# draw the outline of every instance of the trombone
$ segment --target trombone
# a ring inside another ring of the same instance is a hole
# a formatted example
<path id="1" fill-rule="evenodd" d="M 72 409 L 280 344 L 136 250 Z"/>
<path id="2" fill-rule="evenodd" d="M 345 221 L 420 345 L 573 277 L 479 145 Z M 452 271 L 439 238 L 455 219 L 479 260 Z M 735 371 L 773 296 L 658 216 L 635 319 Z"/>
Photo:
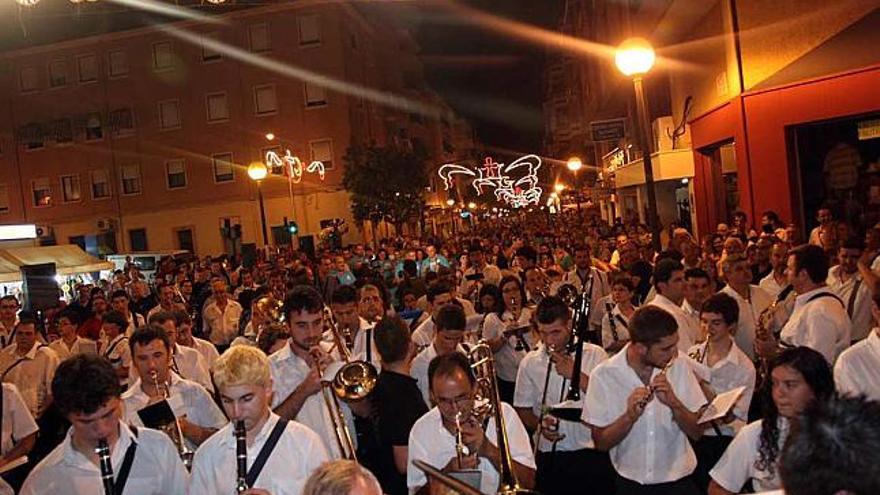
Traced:
<path id="1" fill-rule="evenodd" d="M 166 424 L 159 425 L 157 429 L 165 433 L 171 440 L 177 449 L 184 466 L 190 471 L 192 467 L 194 452 L 187 447 L 185 437 L 180 426 L 180 420 L 173 416 L 173 410 L 172 413 L 173 421 L 170 417 Z M 164 382 L 160 384 L 158 377 L 158 372 L 152 369 L 149 374 L 152 381 L 157 391 L 161 391 L 166 402 L 170 397 L 170 393 L 168 385 Z"/>

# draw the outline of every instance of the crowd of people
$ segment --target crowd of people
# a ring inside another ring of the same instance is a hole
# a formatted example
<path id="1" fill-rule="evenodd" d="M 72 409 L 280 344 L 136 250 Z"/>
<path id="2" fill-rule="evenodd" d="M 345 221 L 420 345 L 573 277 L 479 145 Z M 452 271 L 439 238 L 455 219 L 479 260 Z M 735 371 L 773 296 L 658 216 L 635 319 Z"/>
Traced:
<path id="1" fill-rule="evenodd" d="M 805 237 L 768 211 L 754 227 L 742 212 L 699 239 L 675 225 L 662 232 L 662 251 L 656 252 L 648 228 L 637 223 L 611 225 L 574 212 L 489 219 L 449 239 L 405 236 L 308 254 L 288 248 L 262 252 L 247 266 L 237 257 L 164 258 L 150 280 L 133 263 L 94 284 L 77 284 L 69 301 L 42 312 L 22 311 L 16 296 L 0 297 L 0 469 L 4 481 L 0 494 L 95 493 L 103 483 L 105 494 L 374 494 L 441 493 L 450 481 L 416 466 L 418 460 L 490 494 L 509 482 L 546 494 L 722 494 L 781 490 L 790 495 L 879 494 L 880 401 L 880 227 L 861 232 L 835 221 L 827 207 L 817 217 L 818 226 Z M 480 366 L 478 350 L 490 353 L 492 367 Z M 561 403 L 576 416 L 555 413 Z"/>

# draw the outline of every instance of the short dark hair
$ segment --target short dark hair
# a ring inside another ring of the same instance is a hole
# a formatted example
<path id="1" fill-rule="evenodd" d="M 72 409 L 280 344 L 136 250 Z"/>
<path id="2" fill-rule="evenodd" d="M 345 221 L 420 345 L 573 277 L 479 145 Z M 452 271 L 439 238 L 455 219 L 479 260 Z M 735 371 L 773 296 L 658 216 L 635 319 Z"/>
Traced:
<path id="1" fill-rule="evenodd" d="M 116 325 L 121 331 L 125 331 L 128 326 L 128 321 L 122 313 L 115 310 L 111 310 L 104 314 L 102 318 L 103 323 L 108 323 Z"/>
<path id="2" fill-rule="evenodd" d="M 332 292 L 330 303 L 333 304 L 349 304 L 358 302 L 358 296 L 357 291 L 352 285 L 341 285 Z"/>
<path id="3" fill-rule="evenodd" d="M 174 321 L 176 326 L 177 322 L 175 315 L 173 311 L 166 311 L 158 311 L 150 316 L 147 323 L 151 325 L 155 324 L 158 325 L 162 325 L 168 321 Z"/>
<path id="4" fill-rule="evenodd" d="M 452 292 L 452 286 L 444 281 L 438 281 L 430 285 L 427 290 L 426 295 L 427 301 L 432 304 L 437 296 L 448 293 Z"/>
<path id="5" fill-rule="evenodd" d="M 285 298 L 283 306 L 284 314 L 289 320 L 291 314 L 295 312 L 300 313 L 304 312 L 311 313 L 317 313 L 322 311 L 324 307 L 323 301 L 318 291 L 313 287 L 305 285 L 297 285 L 292 288 Z"/>
<path id="6" fill-rule="evenodd" d="M 659 293 L 659 283 L 668 283 L 671 279 L 674 272 L 684 270 L 683 265 L 677 260 L 669 258 L 665 258 L 659 261 L 658 261 L 654 268 L 653 275 L 653 284 Z"/>
<path id="7" fill-rule="evenodd" d="M 261 327 L 256 338 L 257 347 L 261 349 L 265 354 L 269 355 L 271 349 L 277 341 L 285 339 L 289 336 L 287 327 L 285 325 L 277 323 L 270 323 Z"/>
<path id="8" fill-rule="evenodd" d="M 568 321 L 571 317 L 571 313 L 569 308 L 562 299 L 557 296 L 547 296 L 541 300 L 536 309 L 536 319 L 539 324 L 551 324 L 559 320 Z"/>
<path id="9" fill-rule="evenodd" d="M 663 338 L 678 332 L 678 325 L 676 320 L 670 313 L 663 309 L 652 305 L 646 305 L 636 310 L 629 322 L 629 330 L 632 342 L 642 344 L 648 347 L 657 343 Z"/>
<path id="10" fill-rule="evenodd" d="M 684 275 L 686 280 L 693 279 L 703 279 L 707 280 L 711 282 L 711 276 L 704 269 L 700 268 L 692 268 L 685 270 Z"/>
<path id="11" fill-rule="evenodd" d="M 440 307 L 434 319 L 436 331 L 465 331 L 467 324 L 467 320 L 463 308 L 459 305 L 450 303 Z"/>
<path id="12" fill-rule="evenodd" d="M 880 494 L 880 471 L 876 468 L 880 462 L 880 405 L 863 397 L 847 397 L 818 402 L 802 416 L 787 439 L 780 461 L 780 472 L 787 495 L 823 495 L 844 492 L 854 495 Z"/>
<path id="13" fill-rule="evenodd" d="M 189 313 L 180 309 L 172 311 L 176 321 L 176 325 L 179 327 L 184 324 L 190 325 L 193 323 L 192 318 Z"/>
<path id="14" fill-rule="evenodd" d="M 613 273 L 609 278 L 609 287 L 613 287 L 616 285 L 620 285 L 626 288 L 631 292 L 635 290 L 636 287 L 635 282 L 630 274 L 622 271 Z"/>
<path id="15" fill-rule="evenodd" d="M 153 324 L 149 324 L 138 328 L 134 331 L 129 339 L 129 346 L 133 355 L 134 353 L 136 344 L 144 346 L 148 345 L 155 340 L 161 340 L 170 354 L 172 347 L 172 343 L 170 337 L 163 327 Z"/>
<path id="16" fill-rule="evenodd" d="M 538 256 L 537 252 L 533 247 L 529 246 L 522 246 L 515 251 L 515 256 L 520 256 L 533 263 L 537 263 Z"/>
<path id="17" fill-rule="evenodd" d="M 117 289 L 113 291 L 112 290 L 110 297 L 111 302 L 114 299 L 118 297 L 123 297 L 127 299 L 131 299 L 128 293 L 123 289 Z"/>
<path id="18" fill-rule="evenodd" d="M 804 269 L 813 283 L 818 283 L 824 282 L 827 278 L 829 267 L 829 263 L 824 251 L 821 247 L 809 244 L 805 244 L 796 247 L 789 251 L 789 256 L 794 256 L 795 262 L 796 274 Z"/>
<path id="19" fill-rule="evenodd" d="M 476 379 L 470 365 L 470 360 L 462 353 L 457 351 L 449 354 L 440 355 L 432 359 L 428 368 L 428 375 L 429 389 L 433 391 L 433 380 L 435 376 L 450 376 L 457 370 L 461 370 L 467 377 L 471 385 L 476 384 Z"/>
<path id="20" fill-rule="evenodd" d="M 406 358 L 409 352 L 410 348 L 411 337 L 409 329 L 406 323 L 397 316 L 383 318 L 376 324 L 374 337 L 377 351 L 383 363 L 392 363 L 402 361 Z"/>
<path id="21" fill-rule="evenodd" d="M 80 313 L 69 307 L 62 310 L 57 314 L 56 321 L 60 320 L 62 318 L 66 318 L 72 324 L 78 326 L 82 321 Z"/>
<path id="22" fill-rule="evenodd" d="M 865 245 L 864 238 L 856 236 L 850 236 L 840 244 L 840 249 L 852 249 L 862 251 L 865 249 Z"/>
<path id="23" fill-rule="evenodd" d="M 112 365 L 106 358 L 85 354 L 77 354 L 61 362 L 56 371 L 51 386 L 54 402 L 63 416 L 67 416 L 74 413 L 92 414 L 113 398 L 121 396 L 122 388 L 115 370 Z"/>
<path id="24" fill-rule="evenodd" d="M 712 295 L 705 300 L 700 310 L 701 313 L 713 313 L 720 314 L 727 325 L 733 325 L 738 322 L 739 314 L 739 306 L 735 299 L 723 292 L 719 292 Z"/>
<path id="25" fill-rule="evenodd" d="M 17 305 L 21 306 L 19 301 L 15 296 L 11 294 L 6 294 L 8 295 L 0 296 L 0 302 L 7 300 L 9 300 L 14 301 Z"/>

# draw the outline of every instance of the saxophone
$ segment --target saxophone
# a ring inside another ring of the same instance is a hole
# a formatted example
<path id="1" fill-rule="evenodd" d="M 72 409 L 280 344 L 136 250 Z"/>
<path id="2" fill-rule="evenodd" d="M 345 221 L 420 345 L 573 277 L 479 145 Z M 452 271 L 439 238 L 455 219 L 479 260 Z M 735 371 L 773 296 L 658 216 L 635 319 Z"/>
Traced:
<path id="1" fill-rule="evenodd" d="M 770 324 L 775 317 L 780 304 L 785 301 L 794 288 L 790 283 L 782 290 L 769 306 L 760 313 L 756 322 L 755 333 L 755 341 L 762 340 L 768 340 L 771 335 Z M 757 362 L 757 372 L 756 383 L 761 384 L 766 378 L 769 364 L 767 358 L 760 355 L 757 351 L 757 344 L 756 344 L 755 354 Z M 774 337 L 779 337 L 775 334 Z"/>

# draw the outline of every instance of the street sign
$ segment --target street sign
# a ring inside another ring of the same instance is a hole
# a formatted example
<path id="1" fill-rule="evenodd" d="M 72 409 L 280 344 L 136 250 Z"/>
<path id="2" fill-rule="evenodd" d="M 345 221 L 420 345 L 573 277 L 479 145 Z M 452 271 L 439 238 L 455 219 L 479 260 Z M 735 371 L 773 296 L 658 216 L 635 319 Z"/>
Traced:
<path id="1" fill-rule="evenodd" d="M 593 142 L 612 141 L 625 138 L 626 128 L 625 119 L 621 118 L 619 119 L 614 119 L 595 121 L 590 122 L 590 133 Z"/>

